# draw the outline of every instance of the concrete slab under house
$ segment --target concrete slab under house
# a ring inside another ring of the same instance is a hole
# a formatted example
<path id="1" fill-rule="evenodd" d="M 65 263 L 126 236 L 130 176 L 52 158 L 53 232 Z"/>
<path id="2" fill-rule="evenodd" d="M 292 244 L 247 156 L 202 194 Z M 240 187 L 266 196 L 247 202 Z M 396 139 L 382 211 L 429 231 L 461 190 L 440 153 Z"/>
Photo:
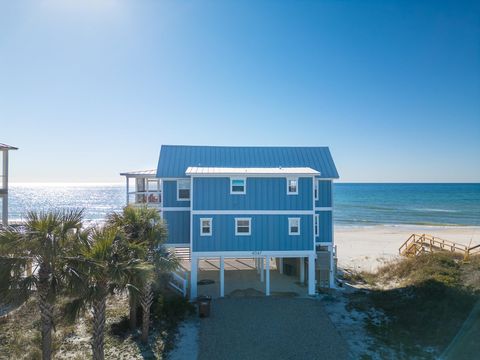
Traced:
<path id="1" fill-rule="evenodd" d="M 314 295 L 319 287 L 330 287 L 334 285 L 335 260 L 335 248 L 333 234 L 333 211 L 332 184 L 338 174 L 328 147 L 239 147 L 162 145 L 157 169 L 122 173 L 126 177 L 127 205 L 148 206 L 157 208 L 168 227 L 167 245 L 181 258 L 182 269 L 174 274 L 171 285 L 193 300 L 200 294 L 218 297 L 238 295 L 239 290 L 251 291 L 266 295 Z"/>

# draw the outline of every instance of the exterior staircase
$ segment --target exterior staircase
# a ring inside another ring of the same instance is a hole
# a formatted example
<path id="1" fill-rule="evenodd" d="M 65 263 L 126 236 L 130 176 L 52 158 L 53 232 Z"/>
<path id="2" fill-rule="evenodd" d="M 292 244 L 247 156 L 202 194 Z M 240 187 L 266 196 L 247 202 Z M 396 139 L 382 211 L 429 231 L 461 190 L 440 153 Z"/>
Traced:
<path id="1" fill-rule="evenodd" d="M 399 251 L 400 255 L 411 257 L 419 255 L 423 253 L 429 252 L 448 251 L 460 254 L 462 254 L 466 260 L 471 256 L 480 254 L 480 245 L 478 245 L 471 247 L 448 240 L 443 239 L 427 234 L 413 234 L 400 246 Z"/>

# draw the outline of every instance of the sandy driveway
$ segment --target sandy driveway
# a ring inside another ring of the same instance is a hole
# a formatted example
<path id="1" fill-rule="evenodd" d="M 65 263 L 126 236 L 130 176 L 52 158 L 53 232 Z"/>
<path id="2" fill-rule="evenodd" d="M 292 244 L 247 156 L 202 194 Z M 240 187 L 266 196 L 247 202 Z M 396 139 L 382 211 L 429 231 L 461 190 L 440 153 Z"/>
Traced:
<path id="1" fill-rule="evenodd" d="M 199 343 L 199 359 L 278 359 L 331 359 L 340 360 L 348 358 L 347 345 L 332 324 L 319 301 L 309 299 L 291 298 L 259 297 L 257 298 L 240 298 L 220 299 L 213 302 L 211 318 L 201 319 Z"/>

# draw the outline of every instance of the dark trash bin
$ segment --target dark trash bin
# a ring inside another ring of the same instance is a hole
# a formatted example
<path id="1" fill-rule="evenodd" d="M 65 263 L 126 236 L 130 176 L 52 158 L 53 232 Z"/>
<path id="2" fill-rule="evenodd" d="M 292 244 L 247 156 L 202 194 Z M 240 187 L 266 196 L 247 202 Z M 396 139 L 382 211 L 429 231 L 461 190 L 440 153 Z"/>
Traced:
<path id="1" fill-rule="evenodd" d="M 210 313 L 211 301 L 211 297 L 209 296 L 198 296 L 197 301 L 199 314 L 200 318 L 209 317 Z"/>

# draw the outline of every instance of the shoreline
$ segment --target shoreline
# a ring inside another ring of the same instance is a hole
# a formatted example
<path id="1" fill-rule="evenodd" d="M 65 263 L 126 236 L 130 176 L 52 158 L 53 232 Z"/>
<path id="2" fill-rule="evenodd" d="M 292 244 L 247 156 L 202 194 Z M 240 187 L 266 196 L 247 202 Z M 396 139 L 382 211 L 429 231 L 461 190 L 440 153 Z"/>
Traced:
<path id="1" fill-rule="evenodd" d="M 338 268 L 349 269 L 359 271 L 374 271 L 380 266 L 387 262 L 399 257 L 399 248 L 407 239 L 413 233 L 427 233 L 439 238 L 452 241 L 469 246 L 480 244 L 480 226 L 425 226 L 401 224 L 402 225 L 376 225 L 365 227 L 361 227 L 341 226 L 335 225 L 334 230 L 334 242 L 337 247 Z"/>

